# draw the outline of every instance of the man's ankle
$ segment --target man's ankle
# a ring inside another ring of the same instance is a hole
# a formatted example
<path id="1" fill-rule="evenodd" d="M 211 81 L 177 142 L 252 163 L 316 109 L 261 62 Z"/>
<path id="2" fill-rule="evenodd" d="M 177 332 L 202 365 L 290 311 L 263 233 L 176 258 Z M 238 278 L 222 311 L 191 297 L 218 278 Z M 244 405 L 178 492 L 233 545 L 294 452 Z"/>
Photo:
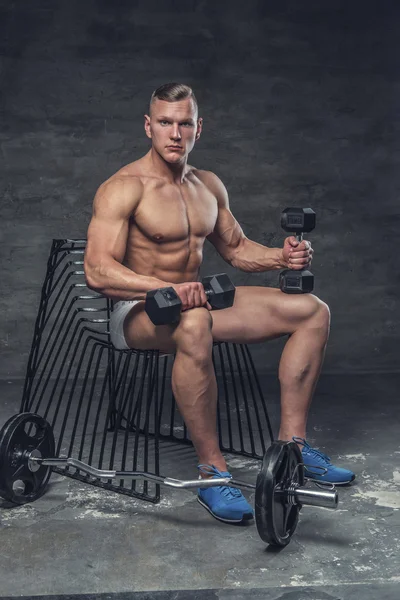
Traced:
<path id="1" fill-rule="evenodd" d="M 290 435 L 284 435 L 282 436 L 279 434 L 278 440 L 283 441 L 293 441 L 293 438 L 297 438 L 306 439 L 306 435 L 305 433 L 301 435 L 298 433 Z M 296 442 L 300 450 L 302 450 L 303 446 L 301 443 Z"/>
<path id="2" fill-rule="evenodd" d="M 228 471 L 227 466 L 225 462 L 221 463 L 223 462 L 215 460 L 210 462 L 209 461 L 205 461 L 198 464 L 213 466 L 216 467 L 219 471 L 223 472 L 227 472 Z M 208 478 L 213 477 L 213 473 L 209 472 L 205 469 L 200 469 L 199 472 L 201 478 Z"/>

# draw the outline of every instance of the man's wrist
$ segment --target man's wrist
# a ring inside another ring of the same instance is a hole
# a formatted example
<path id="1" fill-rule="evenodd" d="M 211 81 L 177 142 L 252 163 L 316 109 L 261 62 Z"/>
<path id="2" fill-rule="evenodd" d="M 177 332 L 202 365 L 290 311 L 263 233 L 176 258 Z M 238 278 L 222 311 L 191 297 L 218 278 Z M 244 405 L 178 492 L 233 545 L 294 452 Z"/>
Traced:
<path id="1" fill-rule="evenodd" d="M 283 253 L 283 249 L 279 248 L 275 248 L 276 254 L 276 270 L 284 269 L 288 266 L 286 261 L 284 259 Z"/>

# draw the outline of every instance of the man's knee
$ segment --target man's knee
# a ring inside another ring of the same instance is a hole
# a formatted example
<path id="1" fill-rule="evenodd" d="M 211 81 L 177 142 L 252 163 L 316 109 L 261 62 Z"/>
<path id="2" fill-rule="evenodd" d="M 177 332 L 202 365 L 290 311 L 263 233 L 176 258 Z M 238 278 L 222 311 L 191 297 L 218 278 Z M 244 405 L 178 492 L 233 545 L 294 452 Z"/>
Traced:
<path id="1" fill-rule="evenodd" d="M 302 301 L 302 310 L 304 311 L 304 315 L 307 320 L 312 319 L 320 324 L 320 326 L 325 327 L 329 330 L 330 324 L 330 310 L 328 305 L 323 301 L 316 296 L 312 294 L 305 294 L 299 297 Z"/>
<path id="2" fill-rule="evenodd" d="M 212 342 L 212 317 L 209 311 L 205 308 L 194 308 L 187 311 L 182 312 L 180 321 L 173 335 L 178 347 L 183 347 L 195 350 L 197 346 L 198 351 L 207 348 L 207 352 Z"/>

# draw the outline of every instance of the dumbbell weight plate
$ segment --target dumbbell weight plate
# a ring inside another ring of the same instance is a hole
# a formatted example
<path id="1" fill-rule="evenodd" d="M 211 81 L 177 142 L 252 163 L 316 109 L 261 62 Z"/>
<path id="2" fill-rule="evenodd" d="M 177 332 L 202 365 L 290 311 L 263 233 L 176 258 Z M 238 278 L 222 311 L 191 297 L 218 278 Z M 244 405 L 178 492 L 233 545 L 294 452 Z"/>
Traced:
<path id="1" fill-rule="evenodd" d="M 314 275 L 308 270 L 299 270 L 299 271 L 287 269 L 281 272 L 279 276 L 279 288 L 286 293 L 292 294 L 311 293 L 314 287 Z"/>
<path id="2" fill-rule="evenodd" d="M 207 276 L 202 279 L 202 283 L 204 287 L 206 294 L 210 294 L 209 298 L 209 302 L 213 309 L 222 309 L 230 307 L 233 305 L 236 291 L 235 287 L 228 275 L 224 273 L 208 276 Z"/>
<path id="3" fill-rule="evenodd" d="M 153 323 L 153 324 L 158 325 L 173 324 L 179 321 L 182 305 L 180 298 L 172 287 L 165 288 L 160 288 L 149 291 L 146 296 L 145 305 L 146 312 Z"/>
<path id="4" fill-rule="evenodd" d="M 285 231 L 292 232 L 302 232 L 307 233 L 312 231 L 316 225 L 316 213 L 310 208 L 291 207 L 283 210 L 281 216 L 281 226 Z"/>
<path id="5" fill-rule="evenodd" d="M 16 504 L 24 504 L 38 499 L 44 492 L 51 474 L 51 467 L 37 465 L 37 469 L 33 471 L 28 466 L 28 454 L 35 450 L 35 455 L 43 457 L 54 457 L 55 451 L 55 444 L 54 437 L 51 427 L 47 421 L 38 415 L 31 413 L 20 413 L 10 418 L 5 424 L 0 433 L 0 496 L 9 501 Z"/>
<path id="6" fill-rule="evenodd" d="M 268 544 L 279 546 L 287 546 L 297 526 L 301 505 L 288 502 L 287 490 L 293 482 L 301 486 L 305 485 L 303 463 L 300 450 L 294 442 L 275 441 L 267 450 L 263 460 L 262 468 L 257 478 L 255 497 L 255 513 L 258 532 L 262 540 Z"/>

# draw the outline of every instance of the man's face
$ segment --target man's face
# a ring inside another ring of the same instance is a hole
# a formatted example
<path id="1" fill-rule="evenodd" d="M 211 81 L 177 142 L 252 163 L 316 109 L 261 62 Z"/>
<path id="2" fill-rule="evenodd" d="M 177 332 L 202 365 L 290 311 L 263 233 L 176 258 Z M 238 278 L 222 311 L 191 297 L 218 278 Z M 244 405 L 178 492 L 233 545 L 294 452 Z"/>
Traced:
<path id="1" fill-rule="evenodd" d="M 196 108 L 192 99 L 189 98 L 174 102 L 169 102 L 157 99 L 151 104 L 150 115 L 145 115 L 145 130 L 148 137 L 152 139 L 152 146 L 165 161 L 171 164 L 177 164 L 184 161 L 192 149 L 196 140 L 199 139 L 202 127 L 202 119 L 198 119 Z"/>

